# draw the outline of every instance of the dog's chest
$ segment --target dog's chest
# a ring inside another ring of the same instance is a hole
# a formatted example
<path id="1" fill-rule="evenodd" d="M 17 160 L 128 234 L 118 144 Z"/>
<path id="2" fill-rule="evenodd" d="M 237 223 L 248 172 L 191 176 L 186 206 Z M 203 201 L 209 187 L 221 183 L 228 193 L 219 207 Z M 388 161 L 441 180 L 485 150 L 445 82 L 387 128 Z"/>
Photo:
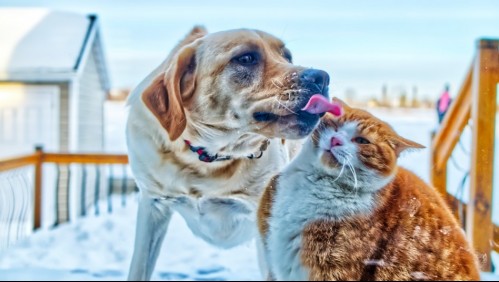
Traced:
<path id="1" fill-rule="evenodd" d="M 256 233 L 256 209 L 266 181 L 272 176 L 272 171 L 252 169 L 251 171 L 223 179 L 209 178 L 197 178 L 191 174 L 184 175 L 178 170 L 172 182 L 166 183 L 164 187 L 168 187 L 162 198 L 169 202 L 170 207 L 181 214 L 192 231 L 197 236 L 214 245 L 224 248 L 234 247 L 253 238 Z M 256 183 L 255 179 L 260 179 Z"/>
<path id="2" fill-rule="evenodd" d="M 203 196 L 198 198 L 190 196 L 177 196 L 169 199 L 172 208 L 181 214 L 192 231 L 197 236 L 214 245 L 224 248 L 231 248 L 251 239 L 255 234 L 255 202 L 242 198 L 218 196 L 217 197 Z"/>

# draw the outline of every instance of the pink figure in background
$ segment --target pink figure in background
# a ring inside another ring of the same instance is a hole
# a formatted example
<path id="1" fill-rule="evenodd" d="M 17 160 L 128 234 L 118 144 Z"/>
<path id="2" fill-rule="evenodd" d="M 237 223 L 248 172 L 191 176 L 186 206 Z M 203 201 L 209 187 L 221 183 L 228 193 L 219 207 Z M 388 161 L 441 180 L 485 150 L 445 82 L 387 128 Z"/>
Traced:
<path id="1" fill-rule="evenodd" d="M 449 108 L 452 101 L 452 99 L 450 96 L 449 89 L 449 85 L 447 84 L 446 83 L 445 88 L 437 102 L 437 111 L 439 123 L 441 123 L 445 115 Z"/>
<path id="2" fill-rule="evenodd" d="M 342 113 L 342 108 L 340 104 L 335 102 L 330 102 L 327 98 L 322 95 L 318 94 L 314 94 L 310 99 L 307 104 L 302 110 L 312 114 L 321 114 L 327 112 L 334 114 L 332 115 L 340 116 Z"/>

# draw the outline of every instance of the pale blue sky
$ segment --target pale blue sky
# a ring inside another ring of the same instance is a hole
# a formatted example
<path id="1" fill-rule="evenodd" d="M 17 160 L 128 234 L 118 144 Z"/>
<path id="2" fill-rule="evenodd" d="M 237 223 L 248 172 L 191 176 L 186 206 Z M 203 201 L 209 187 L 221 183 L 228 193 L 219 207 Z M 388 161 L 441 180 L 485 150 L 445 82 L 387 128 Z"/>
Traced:
<path id="1" fill-rule="evenodd" d="M 45 7 L 82 13 L 97 13 L 100 19 L 102 35 L 113 87 L 133 87 L 164 58 L 175 43 L 195 24 L 203 24 L 211 31 L 243 27 L 261 29 L 274 34 L 284 40 L 293 53 L 295 63 L 311 67 L 322 68 L 330 73 L 332 94 L 342 97 L 348 88 L 353 88 L 359 97 L 369 97 L 380 92 L 383 84 L 387 84 L 389 91 L 405 89 L 410 93 L 413 86 L 417 86 L 420 96 L 437 96 L 446 82 L 450 83 L 453 94 L 457 91 L 474 54 L 475 40 L 480 37 L 499 37 L 499 1 L 432 1 L 428 0 L 416 1 L 371 0 L 357 1 L 319 1 L 303 0 L 299 1 L 257 0 L 248 1 L 220 0 L 215 1 L 103 0 L 70 1 L 64 0 L 2 0 L 0 6 L 14 6 Z"/>

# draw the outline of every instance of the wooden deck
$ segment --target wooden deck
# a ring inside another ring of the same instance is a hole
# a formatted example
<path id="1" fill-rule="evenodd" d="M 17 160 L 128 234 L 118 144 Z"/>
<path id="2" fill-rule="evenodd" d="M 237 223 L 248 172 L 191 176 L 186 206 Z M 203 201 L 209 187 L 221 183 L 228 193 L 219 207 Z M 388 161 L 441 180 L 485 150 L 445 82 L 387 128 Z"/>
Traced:
<path id="1" fill-rule="evenodd" d="M 497 86 L 499 82 L 499 40 L 482 39 L 477 41 L 476 53 L 459 93 L 445 117 L 439 130 L 434 137 L 432 148 L 432 167 L 431 180 L 434 186 L 447 200 L 454 213 L 462 223 L 468 238 L 478 253 L 486 257 L 483 267 L 485 271 L 491 271 L 491 259 L 490 254 L 492 250 L 499 251 L 499 229 L 492 221 L 492 204 L 495 132 L 497 108 Z M 447 193 L 447 163 L 461 135 L 463 130 L 470 120 L 472 121 L 472 141 L 469 202 L 467 206 L 461 203 L 455 198 Z M 459 205 L 464 206 L 465 218 L 461 218 L 457 210 Z"/>

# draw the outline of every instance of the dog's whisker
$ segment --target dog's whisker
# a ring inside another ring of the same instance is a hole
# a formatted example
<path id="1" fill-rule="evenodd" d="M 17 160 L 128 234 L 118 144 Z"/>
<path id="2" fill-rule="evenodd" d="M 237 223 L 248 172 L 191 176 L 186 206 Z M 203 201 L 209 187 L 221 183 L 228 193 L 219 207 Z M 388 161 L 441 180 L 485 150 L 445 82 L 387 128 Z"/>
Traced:
<path id="1" fill-rule="evenodd" d="M 284 108 L 294 114 L 297 115 L 298 113 L 292 110 L 288 107 L 282 103 L 281 102 L 279 99 L 280 98 L 276 96 L 275 99 L 278 105 Z"/>
<path id="2" fill-rule="evenodd" d="M 318 144 L 320 141 L 320 137 L 313 135 L 311 135 L 312 140 L 317 142 Z"/>
<path id="3" fill-rule="evenodd" d="M 298 115 L 298 113 L 292 110 L 288 107 L 282 103 L 281 102 L 277 96 L 274 98 L 276 98 L 276 102 L 281 106 L 290 112 L 296 115 Z"/>
<path id="4" fill-rule="evenodd" d="M 276 79 L 272 79 L 271 81 L 273 85 L 280 89 L 282 89 L 284 85 L 283 84 L 279 82 L 280 81 Z"/>

